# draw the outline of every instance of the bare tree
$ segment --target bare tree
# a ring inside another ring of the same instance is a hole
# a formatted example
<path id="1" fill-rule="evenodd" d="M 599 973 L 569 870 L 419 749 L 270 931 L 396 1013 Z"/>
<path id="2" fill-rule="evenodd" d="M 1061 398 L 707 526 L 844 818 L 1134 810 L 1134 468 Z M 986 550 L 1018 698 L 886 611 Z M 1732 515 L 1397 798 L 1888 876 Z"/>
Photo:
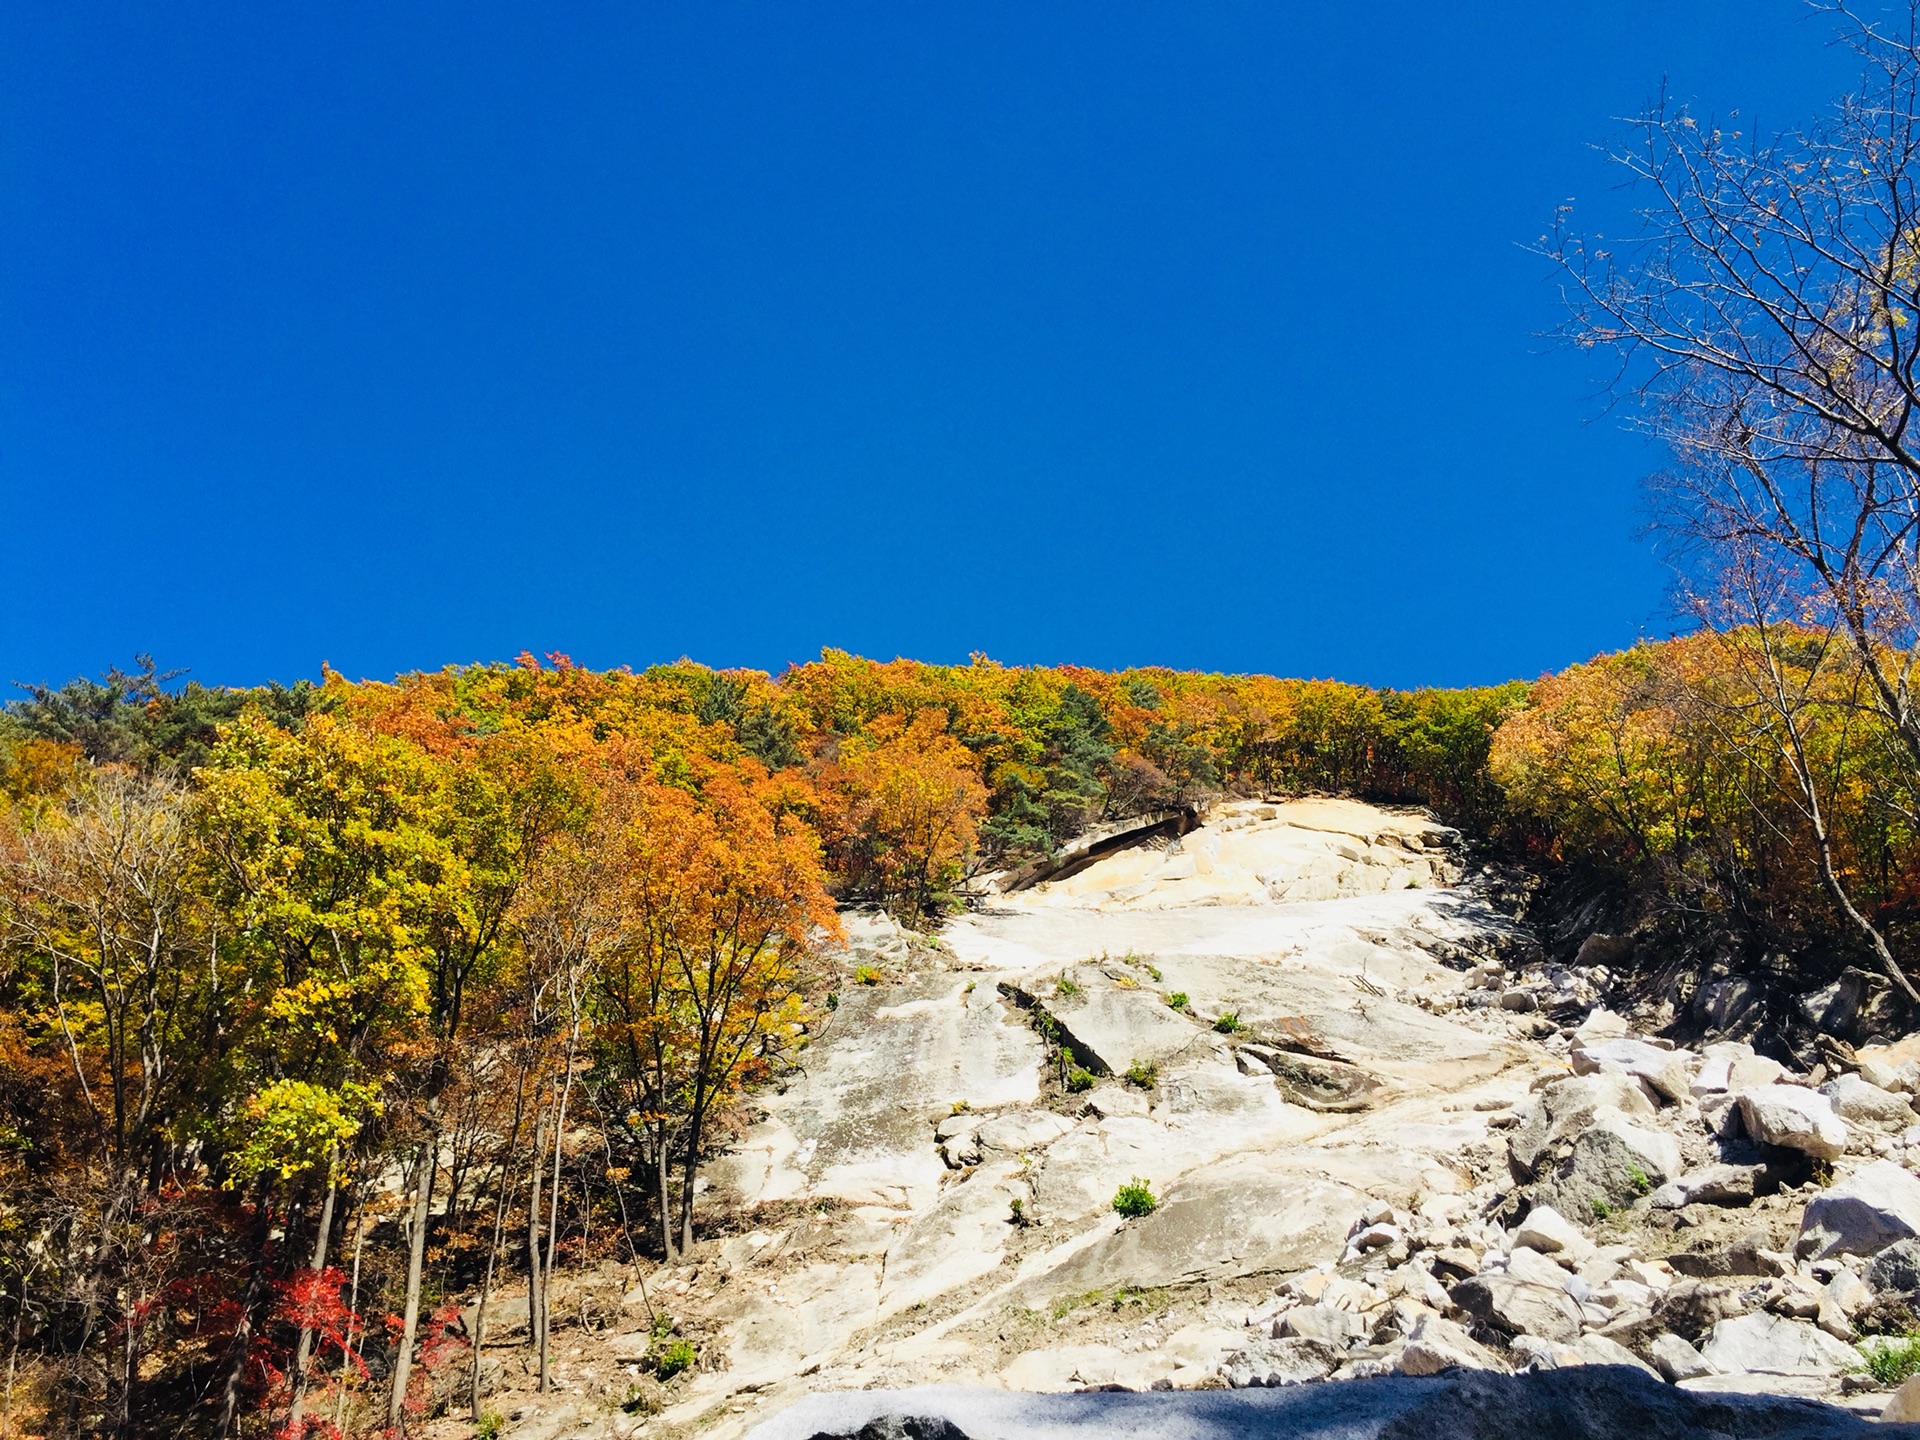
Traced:
<path id="1" fill-rule="evenodd" d="M 1829 892 L 1909 999 L 1920 1000 L 1873 921 L 1857 904 L 1835 855 L 1830 815 L 1803 741 L 1813 702 L 1802 669 L 1781 665 L 1782 642 L 1823 644 L 1820 667 L 1842 646 L 1860 681 L 1849 702 L 1880 726 L 1906 775 L 1874 802 L 1899 806 L 1920 770 L 1920 442 L 1912 428 L 1920 388 L 1920 0 L 1889 25 L 1865 17 L 1843 2 L 1819 6 L 1863 64 L 1860 85 L 1815 126 L 1761 137 L 1661 99 L 1629 127 L 1629 141 L 1608 152 L 1642 199 L 1637 233 L 1610 241 L 1577 231 L 1566 208 L 1540 247 L 1562 270 L 1571 342 L 1615 358 L 1615 392 L 1638 402 L 1638 423 L 1672 448 L 1673 466 L 1654 484 L 1660 525 L 1677 542 L 1683 592 L 1710 622 L 1758 626 L 1750 696 L 1767 714 Z M 1729 593 L 1745 596 L 1730 613 L 1722 603 Z"/>

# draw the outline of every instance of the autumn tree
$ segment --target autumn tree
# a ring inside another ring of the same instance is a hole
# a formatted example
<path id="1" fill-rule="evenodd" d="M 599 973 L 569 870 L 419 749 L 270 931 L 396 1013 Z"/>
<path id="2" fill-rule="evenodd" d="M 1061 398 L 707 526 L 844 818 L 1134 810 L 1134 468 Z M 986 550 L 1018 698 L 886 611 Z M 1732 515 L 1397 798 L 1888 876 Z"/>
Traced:
<path id="1" fill-rule="evenodd" d="M 605 1025 L 617 1033 L 617 1051 L 637 1057 L 645 1090 L 680 1137 L 679 1204 L 668 1191 L 665 1153 L 661 1152 L 659 1204 L 669 1253 L 692 1246 L 694 1181 L 709 1124 L 720 1108 L 789 1052 L 804 1017 L 802 998 L 820 939 L 837 935 L 838 923 L 824 885 L 817 841 L 792 815 L 777 820 L 757 792 L 762 773 L 750 762 L 708 773 L 698 794 L 644 779 L 635 786 L 626 837 L 631 931 L 611 980 L 600 989 Z"/>
<path id="2" fill-rule="evenodd" d="M 69 1291 L 81 1311 L 79 1353 L 84 1360 L 91 1336 L 117 1333 L 119 1343 L 106 1380 L 108 1424 L 114 1434 L 130 1433 L 136 1416 L 152 1235 L 139 1210 L 180 1163 L 181 1149 L 224 1098 L 206 1089 L 203 1047 L 220 1008 L 214 958 L 219 931 L 195 882 L 199 856 L 186 794 L 172 782 L 112 769 L 79 776 L 60 803 L 0 845 L 0 936 L 11 991 L 27 1004 L 28 1041 L 65 1059 L 74 1112 L 86 1118 L 85 1151 L 102 1176 L 74 1250 L 84 1259 Z"/>
<path id="3" fill-rule="evenodd" d="M 926 915 L 957 882 L 974 844 L 988 798 L 973 755 L 946 731 L 945 712 L 926 708 L 908 720 L 898 715 L 883 716 L 844 743 L 822 786 L 834 801 L 829 823 L 856 892 L 864 890 L 912 915 Z"/>
<path id="4" fill-rule="evenodd" d="M 1861 82 L 1820 124 L 1776 134 L 1748 134 L 1734 112 L 1720 121 L 1663 101 L 1646 112 L 1611 157 L 1642 197 L 1640 229 L 1608 240 L 1579 234 L 1566 213 L 1542 246 L 1566 276 L 1571 341 L 1608 354 L 1645 427 L 1670 445 L 1674 464 L 1655 484 L 1663 523 L 1679 543 L 1686 609 L 1713 625 L 1728 587 L 1747 592 L 1736 623 L 1814 627 L 1846 646 L 1863 684 L 1857 699 L 1874 710 L 1909 774 L 1920 778 L 1920 715 L 1914 683 L 1920 659 L 1920 456 L 1912 428 L 1920 395 L 1915 349 L 1920 295 L 1920 6 L 1910 3 L 1884 23 L 1840 3 L 1827 8 L 1863 66 Z M 1765 733 L 1790 770 L 1798 763 L 1786 715 L 1802 708 L 1776 676 L 1755 672 L 1755 699 L 1774 716 Z M 1829 873 L 1836 902 L 1903 989 L 1914 990 L 1835 870 Z"/>

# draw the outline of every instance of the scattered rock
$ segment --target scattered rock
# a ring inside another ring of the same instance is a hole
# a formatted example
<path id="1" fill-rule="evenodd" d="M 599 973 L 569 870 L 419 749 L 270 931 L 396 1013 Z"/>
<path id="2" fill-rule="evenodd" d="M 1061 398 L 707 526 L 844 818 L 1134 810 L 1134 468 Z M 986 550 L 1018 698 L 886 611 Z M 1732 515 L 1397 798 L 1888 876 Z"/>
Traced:
<path id="1" fill-rule="evenodd" d="M 1372 1327 L 1362 1316 L 1330 1305 L 1312 1304 L 1296 1307 L 1283 1313 L 1274 1323 L 1273 1338 L 1303 1338 L 1317 1340 L 1344 1350 L 1368 1338 Z"/>
<path id="2" fill-rule="evenodd" d="M 1535 1205 L 1513 1234 L 1514 1243 L 1557 1258 L 1575 1269 L 1594 1257 L 1596 1248 L 1586 1235 L 1550 1205 Z"/>
<path id="3" fill-rule="evenodd" d="M 1740 1287 L 1722 1280 L 1687 1279 L 1676 1282 L 1668 1290 L 1654 1312 L 1660 1323 L 1672 1331 L 1690 1339 L 1708 1332 L 1720 1321 L 1742 1315 L 1746 1309 Z"/>
<path id="4" fill-rule="evenodd" d="M 1394 1367 L 1402 1374 L 1413 1376 L 1435 1375 L 1450 1368 L 1457 1367 L 1505 1372 L 1506 1367 L 1493 1352 L 1472 1339 L 1463 1327 L 1438 1315 L 1428 1315 L 1421 1318 L 1408 1336 Z"/>
<path id="5" fill-rule="evenodd" d="M 1692 1078 L 1689 1063 L 1693 1058 L 1692 1053 L 1684 1050 L 1667 1050 L 1640 1040 L 1617 1038 L 1589 1044 L 1576 1044 L 1570 1052 L 1570 1062 L 1577 1075 L 1599 1072 L 1626 1074 L 1642 1079 L 1654 1090 L 1668 1099 L 1677 1101 L 1687 1096 Z"/>
<path id="6" fill-rule="evenodd" d="M 1758 1165 L 1742 1165 L 1721 1163 L 1688 1172 L 1658 1188 L 1649 1199 L 1654 1208 L 1679 1209 L 1689 1204 L 1702 1203 L 1731 1206 L 1748 1205 L 1759 1194 L 1765 1167 Z"/>
<path id="7" fill-rule="evenodd" d="M 1920 1234 L 1920 1178 L 1890 1161 L 1876 1160 L 1810 1200 L 1803 1215 L 1794 1254 L 1805 1259 L 1821 1259 L 1838 1254 L 1874 1255 L 1900 1241 Z"/>
<path id="8" fill-rule="evenodd" d="M 1886 1294 L 1909 1294 L 1920 1290 L 1920 1239 L 1905 1239 L 1891 1245 L 1872 1258 L 1862 1278 L 1874 1291 Z"/>
<path id="9" fill-rule="evenodd" d="M 1704 1358 L 1721 1373 L 1738 1372 L 1796 1375 L 1835 1375 L 1860 1364 L 1859 1355 L 1849 1346 L 1805 1322 L 1765 1313 L 1753 1313 L 1718 1321 L 1700 1350 Z"/>
<path id="10" fill-rule="evenodd" d="M 1302 1336 L 1257 1340 L 1229 1357 L 1222 1374 L 1230 1388 L 1275 1387 L 1307 1383 L 1324 1379 L 1336 1368 L 1342 1358 L 1340 1350 L 1323 1340 Z"/>
<path id="11" fill-rule="evenodd" d="M 1822 1160 L 1837 1160 L 1844 1152 L 1848 1138 L 1846 1126 L 1834 1112 L 1830 1100 L 1817 1092 L 1797 1086 L 1770 1084 L 1739 1092 L 1738 1103 L 1746 1134 L 1761 1142 L 1797 1150 Z"/>
<path id="12" fill-rule="evenodd" d="M 1655 1378 L 1661 1378 L 1659 1372 L 1621 1344 L 1600 1333 L 1589 1333 L 1579 1338 L 1574 1347 L 1586 1363 L 1596 1365 L 1622 1365 L 1636 1368 Z"/>
<path id="13" fill-rule="evenodd" d="M 1919 1117 L 1906 1099 L 1868 1081 L 1857 1074 L 1845 1074 L 1823 1085 L 1820 1092 L 1827 1096 L 1837 1114 L 1844 1120 L 1856 1124 L 1898 1128 L 1913 1124 Z"/>
<path id="14" fill-rule="evenodd" d="M 1533 1284 L 1500 1273 L 1477 1275 L 1457 1284 L 1450 1292 L 1453 1302 L 1477 1321 L 1507 1335 L 1526 1333 L 1568 1344 L 1580 1336 L 1584 1319 L 1578 1305 L 1565 1291 Z"/>
<path id="15" fill-rule="evenodd" d="M 1715 1373 L 1714 1367 L 1697 1348 L 1677 1334 L 1666 1332 L 1656 1337 L 1650 1347 L 1655 1366 L 1666 1379 L 1675 1383 Z"/>
<path id="16" fill-rule="evenodd" d="M 1879 1419 L 1881 1423 L 1920 1423 L 1920 1376 L 1916 1376 L 1904 1382 L 1881 1412 Z"/>

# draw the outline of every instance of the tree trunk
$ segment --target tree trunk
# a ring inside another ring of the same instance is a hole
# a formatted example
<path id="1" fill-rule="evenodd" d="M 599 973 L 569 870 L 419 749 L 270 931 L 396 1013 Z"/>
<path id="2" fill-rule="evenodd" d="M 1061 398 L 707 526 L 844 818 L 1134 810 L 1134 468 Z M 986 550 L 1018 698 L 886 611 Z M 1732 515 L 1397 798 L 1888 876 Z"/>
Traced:
<path id="1" fill-rule="evenodd" d="M 255 1313 L 264 1289 L 267 1250 L 271 1224 L 271 1212 L 264 1186 L 256 1198 L 256 1213 L 249 1279 L 232 1345 L 232 1352 L 223 1388 L 221 1420 L 217 1432 L 222 1438 L 231 1433 L 238 1408 L 252 1334 Z"/>
<path id="2" fill-rule="evenodd" d="M 552 1298 L 552 1278 L 556 1258 L 559 1224 L 558 1211 L 566 1113 L 571 1087 L 573 1048 L 570 1042 L 566 1075 L 558 1099 L 554 1139 L 553 1170 L 549 1200 L 549 1217 L 545 1266 L 546 1284 L 543 1288 L 543 1305 L 548 1313 L 543 1313 L 539 1341 L 539 1389 L 544 1392 L 549 1388 L 549 1359 L 550 1313 Z"/>
<path id="3" fill-rule="evenodd" d="M 481 1416 L 481 1361 L 485 1340 L 487 1312 L 495 1272 L 504 1236 L 507 1197 L 510 1187 L 510 1163 L 524 1111 L 526 1072 L 523 1066 L 517 1078 L 515 1108 L 509 1134 L 499 1164 L 495 1215 L 487 1262 L 477 1303 L 472 1345 L 469 1403 L 471 1417 L 477 1425 Z"/>
<path id="4" fill-rule="evenodd" d="M 437 1102 L 428 1102 L 428 1133 L 421 1145 L 411 1239 L 407 1284 L 401 1334 L 394 1364 L 388 1409 L 389 1428 L 401 1428 L 404 1418 L 404 1402 L 412 1364 L 412 1351 L 417 1332 L 430 1204 L 438 1157 Z"/>
<path id="5" fill-rule="evenodd" d="M 336 1205 L 338 1150 L 336 1146 L 330 1148 L 327 1164 L 327 1182 L 309 1267 L 315 1273 L 325 1270 Z M 296 1440 L 301 1436 L 309 1367 L 313 1352 L 314 1332 L 310 1326 L 303 1326 L 299 1337 L 293 1369 L 293 1397 L 290 1418 L 290 1429 Z"/>
<path id="6" fill-rule="evenodd" d="M 541 1186 L 544 1158 L 546 1112 L 543 1103 L 537 1110 L 532 1162 L 528 1216 L 529 1316 L 530 1341 L 538 1352 L 544 1349 L 545 1279 L 543 1272 L 540 1215 Z"/>
<path id="7" fill-rule="evenodd" d="M 657 1142 L 655 1152 L 659 1209 L 663 1247 L 663 1264 L 672 1264 L 677 1256 L 674 1231 L 674 1212 L 671 1193 L 669 1147 L 666 1123 L 662 1121 L 657 1128 Z"/>

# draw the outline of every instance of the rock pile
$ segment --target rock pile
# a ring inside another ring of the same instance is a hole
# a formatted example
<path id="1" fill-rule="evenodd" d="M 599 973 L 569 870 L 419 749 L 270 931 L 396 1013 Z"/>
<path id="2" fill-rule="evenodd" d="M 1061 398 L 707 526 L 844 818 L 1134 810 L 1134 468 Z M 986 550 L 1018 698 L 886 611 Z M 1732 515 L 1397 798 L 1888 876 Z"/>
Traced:
<path id="1" fill-rule="evenodd" d="M 1910 1330 L 1920 1309 L 1920 1130 L 1909 1098 L 1920 1072 L 1863 1055 L 1855 1072 L 1796 1074 L 1740 1043 L 1714 1043 L 1697 1054 L 1629 1031 L 1619 1016 L 1598 1010 L 1568 1038 L 1568 1071 L 1543 1073 L 1528 1097 L 1494 1122 L 1506 1128 L 1508 1172 L 1459 1197 L 1430 1197 L 1417 1214 L 1377 1204 L 1356 1218 L 1343 1256 L 1281 1283 L 1269 1304 L 1247 1318 L 1256 1335 L 1222 1369 L 1231 1387 L 1388 1375 L 1429 1375 L 1456 1366 L 1505 1373 L 1593 1365 L 1630 1365 L 1688 1390 L 1818 1397 L 1876 1415 L 1889 1403 L 1879 1381 L 1913 1368 L 1908 1341 L 1869 1333 Z"/>

